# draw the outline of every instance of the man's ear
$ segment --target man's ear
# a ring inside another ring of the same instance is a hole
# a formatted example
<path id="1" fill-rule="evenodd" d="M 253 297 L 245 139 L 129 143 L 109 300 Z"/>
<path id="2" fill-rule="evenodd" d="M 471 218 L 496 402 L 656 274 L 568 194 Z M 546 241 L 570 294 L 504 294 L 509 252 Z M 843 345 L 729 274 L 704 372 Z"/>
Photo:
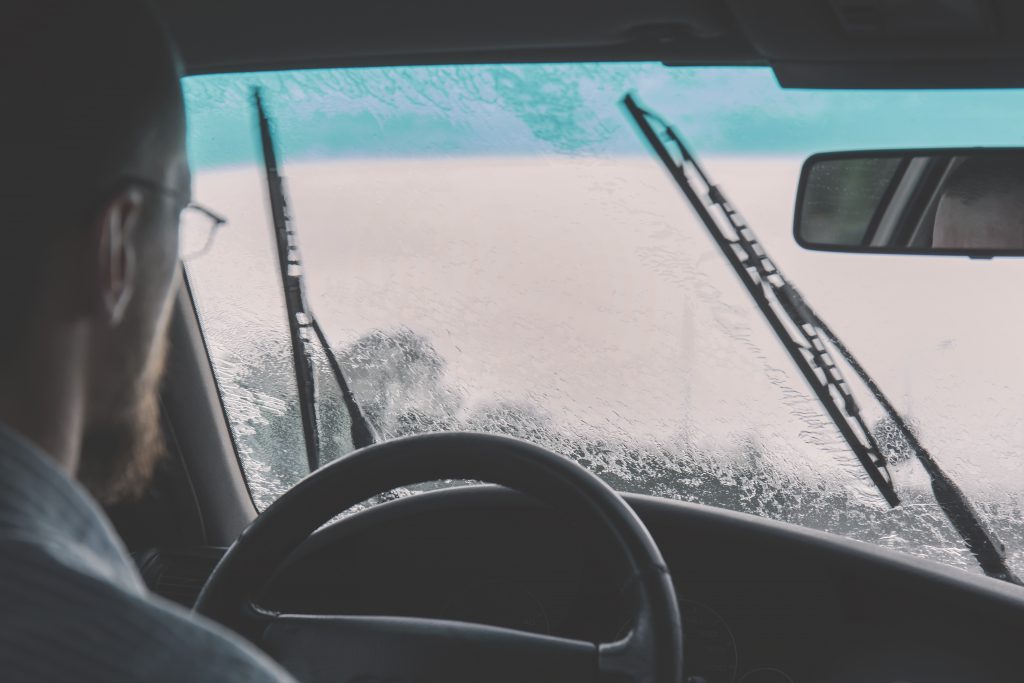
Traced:
<path id="1" fill-rule="evenodd" d="M 135 282 L 136 242 L 136 230 L 141 210 L 142 194 L 138 189 L 129 189 L 117 195 L 107 203 L 99 214 L 94 225 L 96 250 L 95 258 L 96 272 L 94 307 L 99 318 L 112 327 L 120 324 L 133 294 Z"/>

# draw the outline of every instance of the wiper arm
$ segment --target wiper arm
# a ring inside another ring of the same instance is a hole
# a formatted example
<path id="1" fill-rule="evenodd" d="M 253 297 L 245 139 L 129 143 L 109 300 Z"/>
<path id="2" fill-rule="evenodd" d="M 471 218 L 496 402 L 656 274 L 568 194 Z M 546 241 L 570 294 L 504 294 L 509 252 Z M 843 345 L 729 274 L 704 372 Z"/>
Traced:
<path id="1" fill-rule="evenodd" d="M 1005 557 L 1005 547 L 983 523 L 964 492 L 940 467 L 878 385 L 830 328 L 812 311 L 808 310 L 815 323 L 863 382 L 901 434 L 929 477 L 933 495 L 945 515 L 975 557 L 985 574 L 1019 585 L 1024 584 L 1007 565 Z"/>
<path id="2" fill-rule="evenodd" d="M 253 96 L 259 123 L 262 150 L 278 258 L 287 313 L 294 368 L 308 465 L 311 472 L 319 468 L 322 463 L 317 414 L 317 389 L 311 350 L 313 343 L 319 343 L 326 357 L 350 418 L 352 444 L 357 449 L 377 442 L 375 431 L 358 404 L 322 328 L 312 312 L 306 299 L 302 267 L 295 232 L 291 227 L 282 178 L 279 172 L 270 123 L 265 111 L 259 89 L 254 87 Z"/>
<path id="3" fill-rule="evenodd" d="M 640 107 L 631 95 L 626 95 L 623 104 L 645 138 L 678 185 L 808 383 L 860 463 L 889 505 L 895 507 L 900 504 L 887 463 L 824 339 L 836 349 L 861 379 L 900 432 L 930 477 L 933 492 L 940 507 L 987 575 L 1017 584 L 1021 583 L 1006 564 L 1004 547 L 986 527 L 964 493 L 941 469 L 866 371 L 773 263 L 751 229 L 708 176 L 672 127 L 656 115 Z M 726 223 L 732 236 L 726 234 L 721 221 Z M 700 189 L 707 196 L 707 203 L 701 198 Z"/>

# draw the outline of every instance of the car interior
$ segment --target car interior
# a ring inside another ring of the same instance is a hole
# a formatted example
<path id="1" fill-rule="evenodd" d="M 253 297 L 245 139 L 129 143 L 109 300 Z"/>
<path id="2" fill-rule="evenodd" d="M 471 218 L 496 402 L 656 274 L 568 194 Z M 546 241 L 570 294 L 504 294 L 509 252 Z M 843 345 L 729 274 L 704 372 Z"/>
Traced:
<path id="1" fill-rule="evenodd" d="M 167 372 L 162 394 L 164 431 L 171 453 L 143 499 L 107 510 L 154 593 L 222 622 L 269 652 L 300 680 L 353 680 L 354 673 L 372 671 L 374 681 L 620 680 L 707 683 L 1012 681 L 1024 679 L 1024 588 L 818 531 L 732 511 L 631 493 L 614 494 L 585 471 L 543 448 L 493 436 L 442 434 L 378 443 L 337 461 L 307 478 L 259 516 L 247 487 L 187 278 L 174 304 Z M 406 65 L 650 61 L 676 65 L 769 66 L 784 88 L 866 89 L 1024 88 L 1024 6 L 1011 0 L 635 0 L 629 3 L 566 1 L 499 4 L 445 0 L 429 3 L 345 3 L 316 0 L 161 0 L 155 3 L 181 49 L 189 75 L 292 69 Z M 913 178 L 931 194 L 892 227 L 907 246 L 926 239 L 921 227 L 935 209 L 941 178 L 957 158 L 924 159 Z M 348 508 L 402 486 L 430 480 L 468 480 L 475 484 L 391 499 L 339 518 Z"/>

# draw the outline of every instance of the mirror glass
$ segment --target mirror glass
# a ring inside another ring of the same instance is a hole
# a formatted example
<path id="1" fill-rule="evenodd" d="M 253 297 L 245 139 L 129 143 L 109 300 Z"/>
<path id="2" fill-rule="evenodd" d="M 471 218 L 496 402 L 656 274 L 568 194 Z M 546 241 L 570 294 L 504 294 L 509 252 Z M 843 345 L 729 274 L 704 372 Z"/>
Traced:
<path id="1" fill-rule="evenodd" d="M 1024 149 L 971 149 L 893 150 L 815 154 L 804 163 L 796 204 L 795 235 L 799 245 L 811 249 L 853 252 L 962 255 L 977 257 L 1024 255 Z"/>

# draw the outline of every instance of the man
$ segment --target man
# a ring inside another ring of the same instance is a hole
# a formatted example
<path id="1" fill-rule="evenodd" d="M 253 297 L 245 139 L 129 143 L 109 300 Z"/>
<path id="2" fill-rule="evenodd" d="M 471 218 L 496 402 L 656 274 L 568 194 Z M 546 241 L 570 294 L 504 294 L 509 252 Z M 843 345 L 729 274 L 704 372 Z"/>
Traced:
<path id="1" fill-rule="evenodd" d="M 5 0 L 0 11 L 0 81 L 4 89 L 0 146 L 0 499 L 0 679 L 7 681 L 284 681 L 289 679 L 274 663 L 235 636 L 147 593 L 126 551 L 95 501 L 110 502 L 138 493 L 150 476 L 159 450 L 156 395 L 172 295 L 178 284 L 178 215 L 189 201 L 190 181 L 185 152 L 185 126 L 179 62 L 161 26 L 145 7 L 132 0 Z"/>
<path id="2" fill-rule="evenodd" d="M 1024 250 L 1024 165 L 1017 156 L 990 155 L 969 157 L 955 168 L 946 182 L 935 216 L 933 235 L 933 246 L 940 249 L 1009 249 Z"/>

